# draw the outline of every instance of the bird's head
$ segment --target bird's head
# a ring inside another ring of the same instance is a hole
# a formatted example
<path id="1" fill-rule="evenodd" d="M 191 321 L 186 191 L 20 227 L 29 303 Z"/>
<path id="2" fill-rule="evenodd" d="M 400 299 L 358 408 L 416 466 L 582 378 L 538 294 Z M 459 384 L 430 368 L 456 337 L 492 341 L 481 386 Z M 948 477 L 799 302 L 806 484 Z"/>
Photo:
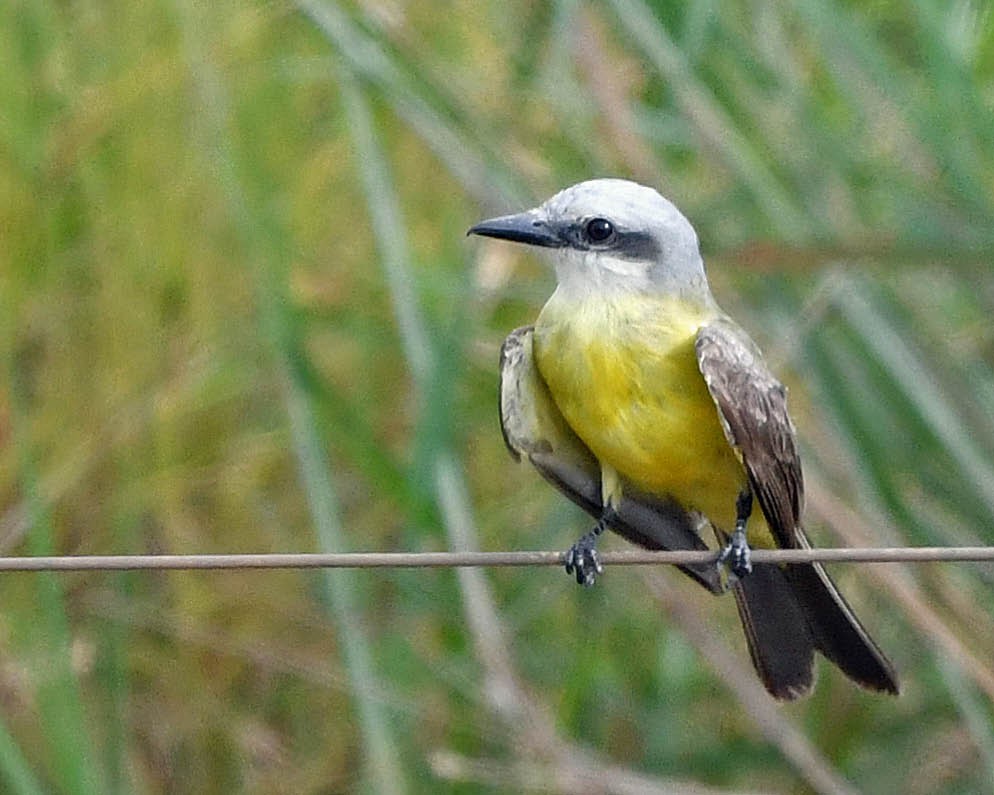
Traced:
<path id="1" fill-rule="evenodd" d="M 689 222 L 674 205 L 651 188 L 621 179 L 594 179 L 566 188 L 536 208 L 525 212 L 491 219 L 473 226 L 468 233 L 503 239 L 541 247 L 551 254 L 561 289 L 587 294 L 595 290 L 659 291 L 671 295 L 708 300 L 710 295 L 699 250 L 697 235 Z"/>

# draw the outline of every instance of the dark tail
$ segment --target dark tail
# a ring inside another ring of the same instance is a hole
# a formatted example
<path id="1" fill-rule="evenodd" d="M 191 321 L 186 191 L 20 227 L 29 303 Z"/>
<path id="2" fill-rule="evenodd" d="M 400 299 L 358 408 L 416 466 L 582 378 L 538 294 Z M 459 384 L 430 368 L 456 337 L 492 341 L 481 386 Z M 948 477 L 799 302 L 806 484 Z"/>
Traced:
<path id="1" fill-rule="evenodd" d="M 752 573 L 735 584 L 734 592 L 753 662 L 767 690 L 778 699 L 795 699 L 810 692 L 814 681 L 814 650 L 819 651 L 858 684 L 869 689 L 897 694 L 899 690 L 895 669 L 869 636 L 820 564 L 786 566 L 782 568 L 772 564 L 756 564 Z"/>
<path id="2" fill-rule="evenodd" d="M 733 590 L 753 663 L 766 689 L 777 699 L 793 700 L 809 693 L 814 683 L 814 656 L 815 646 L 805 614 L 782 570 L 774 564 L 754 564 L 752 573 L 737 581 Z"/>
<path id="3" fill-rule="evenodd" d="M 783 573 L 791 585 L 795 596 L 806 616 L 815 646 L 822 654 L 838 666 L 846 675 L 865 688 L 899 695 L 898 677 L 892 664 L 871 638 L 826 572 L 820 564 L 788 566 Z"/>

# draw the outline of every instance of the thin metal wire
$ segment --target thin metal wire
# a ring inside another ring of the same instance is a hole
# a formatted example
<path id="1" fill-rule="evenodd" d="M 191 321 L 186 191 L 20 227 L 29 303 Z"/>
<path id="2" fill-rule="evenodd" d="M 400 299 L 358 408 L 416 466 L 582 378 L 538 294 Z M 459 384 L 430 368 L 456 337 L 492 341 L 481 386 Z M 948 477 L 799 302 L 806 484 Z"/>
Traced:
<path id="1" fill-rule="evenodd" d="M 334 568 L 410 568 L 495 567 L 563 565 L 565 553 L 549 551 L 518 551 L 514 552 L 281 553 L 261 554 L 152 555 L 0 557 L 0 571 L 101 571 L 124 570 L 223 570 Z M 894 548 L 828 548 L 777 550 L 753 549 L 751 558 L 754 563 L 810 563 L 814 562 L 899 563 L 994 561 L 994 547 L 898 547 Z M 710 551 L 672 551 L 662 552 L 631 550 L 600 553 L 599 558 L 604 565 L 675 565 L 717 562 L 717 553 Z"/>

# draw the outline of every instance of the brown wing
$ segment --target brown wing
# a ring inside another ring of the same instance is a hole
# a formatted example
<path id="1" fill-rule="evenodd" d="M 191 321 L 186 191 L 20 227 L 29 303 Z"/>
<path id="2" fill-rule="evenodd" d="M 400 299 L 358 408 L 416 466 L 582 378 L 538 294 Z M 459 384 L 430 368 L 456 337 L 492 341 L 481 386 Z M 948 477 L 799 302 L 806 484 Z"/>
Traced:
<path id="1" fill-rule="evenodd" d="M 779 545 L 788 549 L 803 545 L 799 529 L 803 503 L 803 486 L 801 465 L 795 442 L 795 431 L 786 408 L 786 389 L 770 372 L 756 347 L 742 329 L 728 319 L 722 318 L 703 326 L 697 334 L 696 350 L 699 367 L 718 410 L 728 440 L 740 453 L 754 494 Z"/>
<path id="2" fill-rule="evenodd" d="M 558 409 L 534 362 L 532 350 L 532 327 L 523 327 L 511 333 L 502 345 L 500 361 L 500 411 L 501 427 L 507 447 L 516 459 L 526 458 L 545 479 L 592 516 L 599 519 L 603 513 L 600 465 L 594 455 L 571 429 Z M 674 503 L 643 495 L 627 487 L 609 526 L 629 541 L 645 548 L 657 550 L 708 549 L 697 533 L 695 518 Z M 712 592 L 721 593 L 724 587 L 718 568 L 711 564 L 681 566 L 684 572 Z"/>
<path id="3" fill-rule="evenodd" d="M 896 694 L 900 691 L 894 667 L 872 640 L 821 564 L 776 566 L 757 564 L 753 574 L 736 583 L 734 591 L 753 660 L 768 690 L 779 698 L 795 698 L 809 691 L 813 683 L 811 644 L 848 675 L 863 687 Z M 699 366 L 719 412 L 728 440 L 740 452 L 752 487 L 775 538 L 781 547 L 806 547 L 810 546 L 799 524 L 803 501 L 803 482 L 794 429 L 787 411 L 785 388 L 771 375 L 760 354 L 745 332 L 726 318 L 708 324 L 699 331 L 696 344 Z"/>

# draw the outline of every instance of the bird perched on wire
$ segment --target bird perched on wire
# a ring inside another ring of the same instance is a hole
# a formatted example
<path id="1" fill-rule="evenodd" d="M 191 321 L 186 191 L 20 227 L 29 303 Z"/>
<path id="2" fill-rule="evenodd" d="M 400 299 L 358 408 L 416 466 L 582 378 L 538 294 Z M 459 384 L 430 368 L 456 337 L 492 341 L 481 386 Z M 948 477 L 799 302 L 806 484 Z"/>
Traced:
<path id="1" fill-rule="evenodd" d="M 695 230 L 677 208 L 653 189 L 620 179 L 595 179 L 569 187 L 530 211 L 479 222 L 468 233 L 528 244 L 550 254 L 559 284 L 532 327 L 517 329 L 506 339 L 501 351 L 501 424 L 507 446 L 596 519 L 596 524 L 568 550 L 566 568 L 583 585 L 592 585 L 601 569 L 596 550 L 597 539 L 607 527 L 647 549 L 708 549 L 700 531 L 711 528 L 721 548 L 719 565 L 686 565 L 683 571 L 714 593 L 733 590 L 754 666 L 768 691 L 777 698 L 793 699 L 811 692 L 814 679 L 814 651 L 820 652 L 862 687 L 898 694 L 895 669 L 867 633 L 820 564 L 751 564 L 749 548 L 801 548 L 810 546 L 801 525 L 804 484 L 784 387 L 771 373 L 750 337 L 719 308 L 709 288 Z"/>

